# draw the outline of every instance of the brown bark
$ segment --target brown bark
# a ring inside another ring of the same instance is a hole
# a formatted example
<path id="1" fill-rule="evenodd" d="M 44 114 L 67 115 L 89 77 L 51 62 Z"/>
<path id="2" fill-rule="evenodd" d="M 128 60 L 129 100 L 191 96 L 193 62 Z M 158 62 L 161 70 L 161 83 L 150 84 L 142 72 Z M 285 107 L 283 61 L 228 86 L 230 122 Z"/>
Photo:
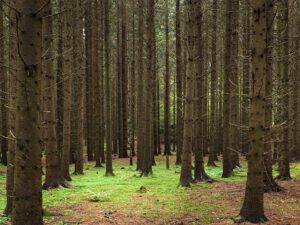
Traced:
<path id="1" fill-rule="evenodd" d="M 7 167 L 6 184 L 6 197 L 7 201 L 6 203 L 6 207 L 4 211 L 4 215 L 9 215 L 12 213 L 13 205 L 13 195 L 15 162 L 15 156 L 16 142 L 15 138 L 16 132 L 16 112 L 12 109 L 16 108 L 16 97 L 17 69 L 10 69 L 8 78 L 9 86 L 9 103 L 8 118 L 8 122 L 9 136 L 7 157 L 8 163 Z M 9 68 L 15 68 L 17 64 L 17 47 L 16 36 L 17 38 L 16 31 L 16 14 L 15 10 L 10 9 L 9 12 L 10 21 L 9 28 Z M 16 9 L 16 0 L 10 0 L 10 6 Z"/>
<path id="2" fill-rule="evenodd" d="M 253 48 L 252 57 L 252 89 L 250 99 L 250 115 L 251 115 L 249 123 L 250 127 L 249 135 L 250 147 L 249 145 L 248 166 L 248 171 L 245 196 L 240 215 L 242 219 L 254 223 L 258 223 L 266 221 L 266 218 L 264 214 L 263 197 L 264 192 L 263 173 L 264 170 L 263 165 L 264 139 L 265 131 L 264 133 L 266 97 L 265 87 L 266 79 L 267 56 L 266 33 L 267 29 L 266 24 L 266 5 L 264 0 L 252 0 L 251 4 L 253 8 L 252 23 L 252 50 Z"/>
<path id="3" fill-rule="evenodd" d="M 176 0 L 176 106 L 177 104 L 176 111 L 176 142 L 177 146 L 176 159 L 176 165 L 180 165 L 181 163 L 182 146 L 183 130 L 183 106 L 182 108 L 183 103 L 182 98 L 183 100 L 182 79 L 182 65 L 181 67 L 182 61 L 182 41 L 181 34 L 182 36 L 181 29 L 181 13 L 180 0 Z"/>
<path id="4" fill-rule="evenodd" d="M 41 156 L 43 147 L 41 141 L 41 97 L 41 86 L 42 74 L 40 61 L 42 56 L 41 48 L 42 44 L 42 15 L 39 11 L 43 3 L 35 0 L 25 0 L 17 2 L 16 8 L 18 12 L 17 17 L 17 32 L 18 52 L 19 56 L 17 76 L 18 80 L 17 85 L 16 122 L 16 137 L 17 145 L 15 153 L 15 169 L 14 173 L 15 177 L 14 184 L 14 201 L 12 215 L 12 225 L 24 224 L 39 225 L 43 224 L 42 209 L 42 173 Z"/>
<path id="5" fill-rule="evenodd" d="M 72 20 L 71 5 L 72 1 L 68 0 L 64 2 L 64 17 L 63 50 L 64 54 L 63 71 L 64 76 L 63 99 L 63 146 L 61 160 L 61 174 L 66 180 L 71 181 L 71 178 L 69 169 L 70 157 L 71 135 L 71 105 L 72 83 L 72 72 L 73 60 L 71 48 L 72 44 L 72 23 L 71 25 Z"/>
<path id="6" fill-rule="evenodd" d="M 110 32 L 109 5 L 109 0 L 105 0 L 104 3 L 104 34 L 105 56 L 105 95 L 106 99 L 105 103 L 106 109 L 105 113 L 106 119 L 106 172 L 106 176 L 113 175 L 112 158 L 112 128 L 113 130 L 111 119 L 112 118 L 111 111 L 111 102 L 112 95 L 111 90 L 112 86 L 110 81 L 110 42 L 109 38 Z"/>
<path id="7" fill-rule="evenodd" d="M 193 98 L 194 90 L 193 86 L 195 81 L 195 77 L 197 72 L 197 68 L 196 59 L 198 55 L 198 51 L 197 47 L 198 38 L 195 32 L 197 31 L 197 12 L 196 7 L 199 1 L 195 0 L 185 0 L 186 8 L 185 23 L 186 29 L 186 35 L 185 39 L 187 48 L 187 71 L 185 85 L 186 85 L 184 113 L 184 125 L 183 142 L 182 163 L 180 180 L 181 186 L 188 187 L 193 180 L 192 175 L 192 149 L 193 127 L 193 122 L 194 124 L 193 115 Z"/>
<path id="8" fill-rule="evenodd" d="M 230 111 L 231 99 L 229 94 L 230 92 L 230 65 L 232 61 L 231 59 L 232 55 L 231 39 L 232 29 L 233 5 L 231 0 L 226 0 L 226 31 L 225 37 L 226 41 L 225 46 L 225 53 L 224 58 L 225 56 L 224 71 L 224 85 L 223 108 L 223 172 L 222 177 L 226 178 L 231 177 L 232 173 L 232 161 L 230 145 L 229 140 L 230 115 Z"/>

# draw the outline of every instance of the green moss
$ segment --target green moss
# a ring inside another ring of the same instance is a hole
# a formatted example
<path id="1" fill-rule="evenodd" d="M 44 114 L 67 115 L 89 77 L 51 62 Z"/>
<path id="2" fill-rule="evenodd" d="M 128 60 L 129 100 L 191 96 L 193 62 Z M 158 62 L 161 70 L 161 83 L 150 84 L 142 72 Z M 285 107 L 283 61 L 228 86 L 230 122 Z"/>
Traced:
<path id="1" fill-rule="evenodd" d="M 75 205 L 86 203 L 95 204 L 100 207 L 103 211 L 110 210 L 115 211 L 135 212 L 139 215 L 143 215 L 147 214 L 147 217 L 155 218 L 164 216 L 168 217 L 181 215 L 188 213 L 194 214 L 201 218 L 201 223 L 208 223 L 216 219 L 212 213 L 215 209 L 211 199 L 221 199 L 220 193 L 210 193 L 211 184 L 207 183 L 203 183 L 192 185 L 192 188 L 181 188 L 179 185 L 180 167 L 173 164 L 173 155 L 172 157 L 172 165 L 170 169 L 166 171 L 163 157 L 159 157 L 157 161 L 157 166 L 153 166 L 153 175 L 146 177 L 140 177 L 138 172 L 135 170 L 136 166 L 120 165 L 114 165 L 114 172 L 116 176 L 104 176 L 105 172 L 105 168 L 95 168 L 92 162 L 85 165 L 85 174 L 77 176 L 73 175 L 70 189 L 56 189 L 48 191 L 43 191 L 43 203 L 46 211 L 55 211 L 55 207 L 62 206 L 69 208 Z M 213 178 L 219 181 L 231 182 L 246 181 L 246 164 L 242 163 L 243 169 L 235 169 L 233 177 L 225 179 L 221 178 L 222 172 L 222 167 L 221 162 L 217 162 L 217 167 L 206 167 L 207 173 Z M 2 211 L 5 206 L 5 174 L 0 172 L 0 210 Z M 291 164 L 291 175 L 297 179 L 300 179 L 300 164 Z M 195 194 L 201 195 L 201 203 L 192 200 Z M 0 171 L 4 171 L 4 167 L 0 166 Z M 73 165 L 70 170 L 73 171 Z M 137 201 L 139 205 L 137 208 Z"/>

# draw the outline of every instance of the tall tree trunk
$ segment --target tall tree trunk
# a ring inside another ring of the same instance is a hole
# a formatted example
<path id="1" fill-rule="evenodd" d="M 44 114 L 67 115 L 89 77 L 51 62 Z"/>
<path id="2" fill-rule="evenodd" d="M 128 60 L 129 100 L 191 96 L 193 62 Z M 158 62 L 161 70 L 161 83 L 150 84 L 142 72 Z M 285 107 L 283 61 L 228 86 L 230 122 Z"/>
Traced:
<path id="1" fill-rule="evenodd" d="M 83 86 L 84 69 L 83 64 L 83 32 L 82 34 L 83 26 L 83 14 L 81 10 L 83 6 L 81 0 L 76 0 L 72 2 L 74 11 L 73 12 L 73 18 L 74 18 L 72 26 L 73 28 L 73 71 L 73 97 L 72 120 L 74 125 L 74 129 L 72 131 L 72 141 L 74 148 L 73 150 L 75 154 L 75 167 L 74 174 L 83 174 L 84 161 L 83 148 Z M 95 146 L 95 142 L 93 142 L 93 146 Z"/>
<path id="2" fill-rule="evenodd" d="M 15 167 L 15 159 L 16 139 L 15 134 L 16 136 L 16 111 L 11 109 L 16 108 L 16 95 L 17 73 L 17 67 L 16 69 L 17 61 L 17 45 L 16 36 L 17 38 L 16 31 L 17 31 L 16 26 L 16 10 L 12 10 L 16 8 L 16 0 L 11 0 L 10 5 L 13 9 L 10 9 L 9 10 L 10 23 L 9 26 L 9 67 L 10 67 L 8 79 L 9 85 L 9 100 L 8 121 L 9 137 L 7 157 L 8 164 L 7 164 L 6 187 L 6 200 L 7 198 L 6 207 L 3 214 L 8 215 L 12 214 L 13 204 L 14 173 Z"/>
<path id="3" fill-rule="evenodd" d="M 254 223 L 258 223 L 266 221 L 266 218 L 264 214 L 263 197 L 264 192 L 263 173 L 264 167 L 263 163 L 264 141 L 264 134 L 266 97 L 265 86 L 266 81 L 267 53 L 266 37 L 267 28 L 266 26 L 267 22 L 266 20 L 267 16 L 266 2 L 263 0 L 252 0 L 251 4 L 253 8 L 252 23 L 253 30 L 252 46 L 253 51 L 252 54 L 252 90 L 250 98 L 250 115 L 251 115 L 249 123 L 250 127 L 249 136 L 250 146 L 249 144 L 248 167 L 248 171 L 245 196 L 240 215 L 242 219 Z"/>
<path id="4" fill-rule="evenodd" d="M 165 82 L 164 105 L 164 144 L 165 148 L 164 151 L 164 155 L 171 155 L 170 138 L 170 134 L 169 130 L 170 126 L 170 65 L 169 60 L 170 62 L 169 55 L 169 11 L 168 0 L 165 0 L 166 9 L 165 22 L 165 71 L 164 84 Z"/>
<path id="5" fill-rule="evenodd" d="M 267 50 L 266 55 L 267 53 L 266 60 L 266 80 L 265 85 L 266 96 L 265 119 L 265 124 L 266 128 L 265 131 L 264 158 L 264 186 L 265 192 L 278 191 L 281 189 L 275 181 L 273 177 L 272 170 L 273 161 L 272 158 L 272 76 L 273 72 L 272 68 L 273 62 L 272 46 L 273 42 L 273 20 L 274 16 L 272 0 L 268 0 L 266 16 L 267 16 L 266 21 L 267 32 L 266 34 Z"/>
<path id="6" fill-rule="evenodd" d="M 193 115 L 193 102 L 194 90 L 193 86 L 195 81 L 195 77 L 197 72 L 197 65 L 196 60 L 198 55 L 198 51 L 197 46 L 198 38 L 196 34 L 197 28 L 197 11 L 195 6 L 198 4 L 198 0 L 185 0 L 186 8 L 185 23 L 186 29 L 186 35 L 185 39 L 187 48 L 187 71 L 185 85 L 186 85 L 184 113 L 184 123 L 183 142 L 182 163 L 180 180 L 181 186 L 188 187 L 193 180 L 192 175 L 192 149 L 193 127 L 193 122 L 194 124 Z"/>
<path id="7" fill-rule="evenodd" d="M 239 139 L 238 141 L 239 133 L 239 92 L 239 71 L 238 67 L 239 61 L 239 0 L 232 0 L 232 12 L 231 35 L 231 48 L 232 48 L 231 52 L 230 68 L 230 72 L 226 75 L 229 76 L 230 100 L 230 107 L 229 114 L 230 112 L 229 137 L 229 147 L 231 152 L 232 162 L 232 168 L 240 167 L 239 158 L 238 151 L 239 153 Z"/>
<path id="8" fill-rule="evenodd" d="M 121 0 L 121 19 L 122 17 L 121 26 L 121 79 L 121 92 L 122 98 L 121 102 L 122 114 L 122 138 L 121 136 L 122 141 L 122 145 L 120 149 L 119 150 L 119 156 L 122 157 L 128 157 L 127 148 L 128 137 L 127 126 L 127 117 L 128 85 L 128 70 L 127 49 L 127 0 L 123 0 L 122 2 Z"/>
<path id="9" fill-rule="evenodd" d="M 111 92 L 112 84 L 111 86 L 110 67 L 110 38 L 109 40 L 110 34 L 110 20 L 109 16 L 110 2 L 109 0 L 105 0 L 104 3 L 104 33 L 105 55 L 105 92 L 106 102 L 105 100 L 106 107 L 105 111 L 106 123 L 106 177 L 107 176 L 113 175 L 112 158 L 112 131 L 113 129 L 111 120 L 112 116 L 111 111 L 111 98 L 113 97 Z"/>
<path id="10" fill-rule="evenodd" d="M 153 101 L 152 103 L 153 97 L 152 95 L 153 91 L 153 61 L 154 57 L 153 52 L 153 40 L 154 18 L 154 0 L 149 0 L 147 3 L 147 13 L 146 18 L 147 28 L 146 49 L 147 55 L 146 53 L 147 61 L 145 81 L 145 100 L 144 104 L 145 112 L 145 146 L 143 150 L 143 162 L 141 170 L 141 175 L 147 176 L 152 173 L 152 169 L 153 145 L 153 128 L 152 113 Z"/>
<path id="11" fill-rule="evenodd" d="M 53 66 L 53 43 L 52 14 L 52 6 L 50 2 L 44 9 L 43 14 L 43 53 L 43 69 L 42 73 L 43 77 L 43 107 L 44 111 L 43 116 L 43 121 L 44 127 L 43 136 L 46 158 L 46 177 L 44 185 L 43 183 L 43 188 L 46 189 L 56 188 L 61 186 L 65 187 L 69 186 L 61 175 L 60 171 L 59 158 L 57 147 L 56 119 L 56 100 L 55 96 L 56 90 L 56 80 L 54 75 Z"/>
<path id="12" fill-rule="evenodd" d="M 41 114 L 41 86 L 42 74 L 40 60 L 42 56 L 41 48 L 42 44 L 42 15 L 39 9 L 42 7 L 42 3 L 35 0 L 17 1 L 17 38 L 19 54 L 17 78 L 18 78 L 17 88 L 16 121 L 16 137 L 17 145 L 15 155 L 15 169 L 14 194 L 13 192 L 14 200 L 12 215 L 12 224 L 26 224 L 39 225 L 43 224 L 42 209 L 42 173 L 41 156 L 42 152 L 41 133 L 41 122 L 40 118 Z"/>
<path id="13" fill-rule="evenodd" d="M 70 170 L 69 172 L 70 157 L 71 135 L 71 107 L 72 85 L 72 74 L 73 60 L 71 47 L 72 45 L 72 15 L 71 10 L 72 4 L 71 6 L 72 0 L 66 0 L 64 3 L 64 17 L 63 50 L 64 54 L 63 71 L 64 76 L 63 99 L 63 146 L 61 160 L 61 174 L 66 180 L 71 181 Z"/>
<path id="14" fill-rule="evenodd" d="M 92 9 L 92 2 L 94 2 L 90 0 L 85 2 L 85 30 L 84 28 L 85 34 L 85 40 L 86 62 L 86 117 L 87 147 L 87 151 L 88 161 L 93 161 L 94 159 L 95 129 L 95 125 L 93 120 L 94 118 L 94 96 L 95 84 L 93 78 L 97 75 L 93 73 L 93 38 L 92 15 L 91 11 Z"/>
<path id="15" fill-rule="evenodd" d="M 224 73 L 224 85 L 223 108 L 223 163 L 223 172 L 222 177 L 226 178 L 231 177 L 232 173 L 232 157 L 229 140 L 230 120 L 230 107 L 231 103 L 230 92 L 230 76 L 231 70 L 230 66 L 232 61 L 231 56 L 232 58 L 232 42 L 231 38 L 232 30 L 233 8 L 233 0 L 226 0 L 226 34 L 225 40 L 226 38 L 225 49 L 225 61 L 224 66 L 225 70 Z"/>
<path id="16" fill-rule="evenodd" d="M 211 178 L 206 174 L 204 167 L 203 151 L 204 147 L 203 142 L 203 138 L 206 127 L 204 121 L 206 118 L 206 110 L 204 111 L 202 110 L 207 108 L 203 107 L 205 100 L 206 102 L 205 95 L 205 90 L 204 86 L 206 85 L 205 81 L 205 77 L 204 64 L 205 63 L 204 58 L 203 50 L 204 46 L 203 27 L 202 29 L 203 19 L 203 13 L 202 9 L 203 5 L 203 1 L 199 1 L 194 6 L 196 13 L 196 30 L 194 34 L 197 39 L 195 48 L 198 50 L 198 54 L 202 54 L 196 59 L 195 65 L 196 63 L 195 70 L 196 70 L 194 80 L 194 104 L 193 108 L 194 112 L 194 132 L 193 141 L 195 156 L 195 164 L 194 173 L 195 181 L 197 182 L 206 180 Z"/>
<path id="17" fill-rule="evenodd" d="M 279 19 L 278 23 L 279 23 L 278 27 L 281 32 L 282 50 L 282 54 L 283 60 L 280 62 L 282 67 L 281 80 L 282 85 L 281 92 L 281 104 L 282 102 L 281 111 L 281 119 L 286 122 L 285 126 L 283 129 L 283 142 L 279 154 L 279 176 L 276 178 L 285 180 L 287 179 L 291 179 L 289 161 L 289 153 L 290 151 L 289 146 L 290 120 L 290 112 L 289 108 L 290 102 L 289 83 L 290 78 L 289 75 L 289 27 L 287 26 L 289 19 L 288 1 L 283 1 L 278 3 L 281 10 Z"/>
<path id="18" fill-rule="evenodd" d="M 176 159 L 176 165 L 180 165 L 181 163 L 182 146 L 183 130 L 183 106 L 182 108 L 183 103 L 182 101 L 183 97 L 182 82 L 182 46 L 181 41 L 182 43 L 181 22 L 181 13 L 180 0 L 176 0 L 176 101 L 177 105 L 176 110 L 176 142 L 177 146 Z"/>
<path id="19" fill-rule="evenodd" d="M 209 151 L 208 166 L 216 166 L 215 162 L 215 156 L 217 152 L 217 119 L 217 65 L 217 7 L 218 3 L 217 0 L 213 0 L 213 9 L 212 28 L 212 32 L 211 53 L 211 94 L 210 125 L 211 129 L 210 130 L 210 142 Z"/>
<path id="20" fill-rule="evenodd" d="M 7 125 L 7 107 L 6 109 L 7 101 L 7 79 L 5 67 L 4 67 L 0 65 L 0 82 L 1 91 L 0 95 L 1 101 L 1 133 L 3 136 L 1 139 L 1 164 L 6 165 L 7 165 L 7 152 L 8 142 L 7 138 L 6 138 L 8 134 Z M 5 43 L 4 32 L 4 13 L 5 15 L 4 6 L 3 8 L 4 4 L 2 1 L 0 4 L 0 63 L 4 65 L 4 47 Z"/>
<path id="21" fill-rule="evenodd" d="M 137 57 L 139 61 L 138 63 L 137 74 L 138 74 L 137 81 L 137 136 L 137 170 L 141 170 L 142 169 L 143 159 L 143 152 L 145 140 L 144 119 L 144 78 L 144 59 L 143 61 L 144 53 L 144 40 L 143 36 L 144 32 L 144 2 L 143 0 L 139 0 L 138 3 L 138 9 L 139 7 L 138 14 L 138 53 L 137 51 L 138 56 Z"/>

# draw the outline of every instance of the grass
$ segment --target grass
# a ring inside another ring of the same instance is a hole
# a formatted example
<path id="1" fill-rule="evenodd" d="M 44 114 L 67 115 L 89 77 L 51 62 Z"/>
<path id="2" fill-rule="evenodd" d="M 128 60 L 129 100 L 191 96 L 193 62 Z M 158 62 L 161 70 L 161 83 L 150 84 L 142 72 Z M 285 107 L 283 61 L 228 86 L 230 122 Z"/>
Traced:
<path id="1" fill-rule="evenodd" d="M 211 199 L 218 200 L 222 199 L 222 194 L 217 192 L 211 193 L 211 184 L 205 183 L 197 184 L 188 189 L 179 187 L 180 167 L 173 164 L 174 159 L 171 160 L 173 166 L 168 170 L 165 169 L 164 160 L 161 156 L 157 161 L 157 165 L 153 167 L 153 175 L 146 177 L 140 177 L 134 166 L 126 165 L 128 160 L 126 162 L 118 160 L 114 165 L 114 170 L 115 176 L 104 177 L 105 168 L 95 168 L 93 163 L 87 163 L 85 166 L 85 175 L 73 175 L 71 184 L 73 188 L 67 189 L 62 188 L 48 191 L 43 191 L 43 204 L 46 211 L 54 209 L 61 206 L 72 208 L 72 206 L 89 203 L 97 206 L 101 206 L 101 211 L 112 211 L 133 212 L 140 216 L 145 215 L 150 218 L 166 217 L 170 217 L 187 213 L 194 213 L 201 217 L 201 222 L 208 223 L 216 218 L 208 214 L 214 211 L 215 205 L 211 204 Z M 233 178 L 221 179 L 222 171 L 221 165 L 218 161 L 218 167 L 206 167 L 207 173 L 213 178 L 219 181 L 231 182 L 246 181 L 246 176 L 245 162 L 242 169 L 235 169 Z M 0 167 L 0 210 L 3 211 L 5 204 L 5 178 L 4 167 Z M 300 164 L 291 164 L 291 175 L 299 180 L 300 177 Z M 202 191 L 201 204 L 191 200 L 191 196 L 198 193 L 199 188 Z M 5 218 L 0 218 L 0 224 L 3 224 L 8 220 Z M 71 171 L 73 170 L 73 166 L 71 166 Z"/>

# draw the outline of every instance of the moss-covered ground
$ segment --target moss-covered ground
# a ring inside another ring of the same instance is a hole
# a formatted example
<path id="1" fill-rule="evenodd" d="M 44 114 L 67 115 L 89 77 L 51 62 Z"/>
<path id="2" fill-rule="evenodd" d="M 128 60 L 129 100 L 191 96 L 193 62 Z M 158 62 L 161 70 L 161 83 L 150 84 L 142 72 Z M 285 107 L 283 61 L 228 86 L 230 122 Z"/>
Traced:
<path id="1" fill-rule="evenodd" d="M 43 192 L 43 202 L 45 210 L 45 224 L 118 224 L 122 225 L 129 224 L 232 224 L 232 218 L 238 214 L 242 201 L 246 176 L 246 164 L 242 162 L 243 168 L 235 170 L 233 178 L 221 179 L 222 170 L 221 163 L 217 163 L 218 167 L 206 167 L 207 174 L 218 181 L 213 183 L 203 183 L 195 184 L 190 188 L 181 188 L 179 185 L 180 167 L 173 164 L 175 158 L 171 157 L 171 168 L 166 170 L 163 156 L 157 158 L 157 165 L 153 167 L 153 175 L 142 178 L 136 170 L 136 166 L 128 166 L 128 159 L 122 160 L 114 160 L 114 170 L 115 176 L 105 177 L 105 168 L 95 168 L 93 163 L 85 164 L 85 175 L 73 175 L 70 189 L 61 188 Z M 291 172 L 294 180 L 279 183 L 286 189 L 280 193 L 266 194 L 266 213 L 270 220 L 270 224 L 280 224 L 281 219 L 287 217 L 288 224 L 300 224 L 300 164 L 291 164 Z M 5 167 L 0 167 L 0 211 L 5 208 Z M 9 223 L 6 217 L 0 218 L 2 224 Z M 276 175 L 276 167 L 273 174 Z"/>

